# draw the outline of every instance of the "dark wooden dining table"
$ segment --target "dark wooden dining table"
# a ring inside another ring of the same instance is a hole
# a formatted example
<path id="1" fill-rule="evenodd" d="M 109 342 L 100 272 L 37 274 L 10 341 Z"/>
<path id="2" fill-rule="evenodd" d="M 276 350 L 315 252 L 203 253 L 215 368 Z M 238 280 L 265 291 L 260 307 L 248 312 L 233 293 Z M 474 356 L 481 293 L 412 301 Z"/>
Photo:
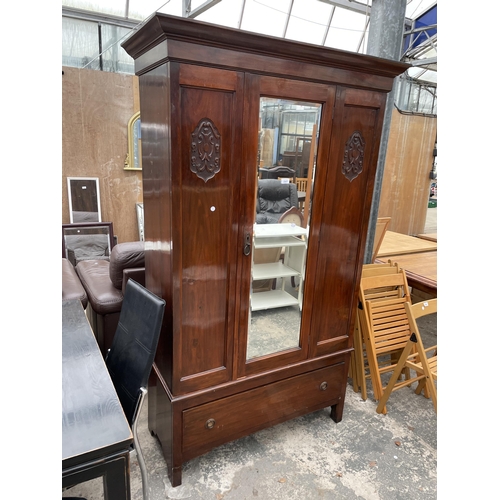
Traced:
<path id="1" fill-rule="evenodd" d="M 129 453 L 133 437 L 94 335 L 79 300 L 62 301 L 62 487 L 66 488 L 88 480 L 102 476 L 105 500 L 130 500 L 130 470 Z"/>

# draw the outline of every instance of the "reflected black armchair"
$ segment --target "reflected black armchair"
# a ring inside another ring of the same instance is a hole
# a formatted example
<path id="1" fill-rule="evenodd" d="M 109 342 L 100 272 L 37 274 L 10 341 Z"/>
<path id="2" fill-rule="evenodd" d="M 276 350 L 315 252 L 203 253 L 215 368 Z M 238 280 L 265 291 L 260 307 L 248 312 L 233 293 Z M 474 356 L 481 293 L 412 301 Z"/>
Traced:
<path id="1" fill-rule="evenodd" d="M 106 364 L 125 414 L 133 433 L 134 443 L 141 472 L 143 495 L 144 499 L 149 498 L 148 477 L 143 456 L 138 442 L 137 423 L 147 389 L 147 383 L 154 359 L 162 324 L 165 305 L 166 302 L 130 278 L 127 282 L 117 330 L 114 336 L 112 345 L 106 357 Z"/>
<path id="2" fill-rule="evenodd" d="M 298 208 L 298 196 L 296 184 L 290 183 L 283 183 L 279 180 L 275 179 L 258 179 L 258 186 L 257 201 L 256 212 L 256 224 L 274 224 L 278 223 L 280 216 L 292 207 Z"/>
<path id="3" fill-rule="evenodd" d="M 277 166 L 270 168 L 263 168 L 259 169 L 260 177 L 262 179 L 270 179 L 287 178 L 291 178 L 294 184 L 296 180 L 296 173 L 294 169 L 286 166 Z"/>

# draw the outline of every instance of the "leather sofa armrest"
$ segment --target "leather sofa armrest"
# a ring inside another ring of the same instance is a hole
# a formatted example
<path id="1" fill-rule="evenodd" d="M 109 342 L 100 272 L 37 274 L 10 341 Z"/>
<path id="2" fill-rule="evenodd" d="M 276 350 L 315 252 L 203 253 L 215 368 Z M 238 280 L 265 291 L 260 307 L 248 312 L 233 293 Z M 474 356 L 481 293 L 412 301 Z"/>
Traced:
<path id="1" fill-rule="evenodd" d="M 123 294 L 120 289 L 115 288 L 109 277 L 109 261 L 103 260 L 85 260 L 78 263 L 76 270 L 82 284 L 87 294 L 88 300 L 94 311 L 98 314 L 103 315 L 120 312 L 123 299 Z"/>
<path id="2" fill-rule="evenodd" d="M 87 307 L 87 294 L 73 266 L 69 260 L 63 257 L 62 262 L 62 300 L 66 300 L 79 299 L 81 302 L 84 309 Z"/>
<path id="3" fill-rule="evenodd" d="M 131 268 L 123 270 L 122 293 L 125 294 L 125 290 L 127 281 L 131 278 L 138 283 L 145 287 L 145 267 L 141 267 L 139 268 Z"/>
<path id="4" fill-rule="evenodd" d="M 145 260 L 144 241 L 135 241 L 133 242 L 125 242 L 114 246 L 111 252 L 109 270 L 109 277 L 114 286 L 119 290 L 123 289 L 123 274 L 125 269 L 131 269 L 143 267 L 145 266 Z"/>

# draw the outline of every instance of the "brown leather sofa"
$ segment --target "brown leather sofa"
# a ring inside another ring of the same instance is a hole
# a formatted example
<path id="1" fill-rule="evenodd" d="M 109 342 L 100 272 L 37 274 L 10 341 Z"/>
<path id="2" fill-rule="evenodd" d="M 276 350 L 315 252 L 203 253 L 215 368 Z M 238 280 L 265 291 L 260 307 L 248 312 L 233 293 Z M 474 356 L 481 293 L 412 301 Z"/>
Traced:
<path id="1" fill-rule="evenodd" d="M 76 299 L 80 300 L 84 309 L 86 308 L 88 302 L 86 293 L 72 263 L 67 258 L 62 258 L 62 300 L 71 300 Z"/>
<path id="2" fill-rule="evenodd" d="M 87 316 L 98 342 L 103 356 L 111 346 L 118 323 L 126 282 L 130 278 L 145 286 L 144 241 L 120 243 L 114 246 L 109 257 L 109 261 L 100 259 L 82 261 L 77 264 L 76 271 L 84 288 L 88 298 Z"/>

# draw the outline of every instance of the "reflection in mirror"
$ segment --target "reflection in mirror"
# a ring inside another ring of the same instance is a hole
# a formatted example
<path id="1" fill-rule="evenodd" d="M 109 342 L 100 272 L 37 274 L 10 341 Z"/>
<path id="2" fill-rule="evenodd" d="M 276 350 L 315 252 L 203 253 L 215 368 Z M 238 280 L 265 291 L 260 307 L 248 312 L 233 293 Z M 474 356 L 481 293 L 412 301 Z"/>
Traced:
<path id="1" fill-rule="evenodd" d="M 62 224 L 62 257 L 67 259 L 75 266 L 80 262 L 84 260 L 108 260 L 115 241 L 112 222 L 103 222 L 99 223 L 88 223 L 66 224 Z"/>
<path id="2" fill-rule="evenodd" d="M 310 215 L 315 167 L 315 156 L 321 111 L 320 104 L 261 97 L 258 160 L 258 174 L 253 246 L 252 282 L 247 352 L 247 360 L 299 347 L 303 287 L 305 276 Z"/>
<path id="3" fill-rule="evenodd" d="M 138 225 L 139 241 L 144 241 L 144 208 L 143 203 L 136 203 L 136 210 Z"/>
<path id="4" fill-rule="evenodd" d="M 93 178 L 67 177 L 68 189 L 70 223 L 97 222 L 101 222 L 100 198 L 99 193 L 99 178 Z"/>

